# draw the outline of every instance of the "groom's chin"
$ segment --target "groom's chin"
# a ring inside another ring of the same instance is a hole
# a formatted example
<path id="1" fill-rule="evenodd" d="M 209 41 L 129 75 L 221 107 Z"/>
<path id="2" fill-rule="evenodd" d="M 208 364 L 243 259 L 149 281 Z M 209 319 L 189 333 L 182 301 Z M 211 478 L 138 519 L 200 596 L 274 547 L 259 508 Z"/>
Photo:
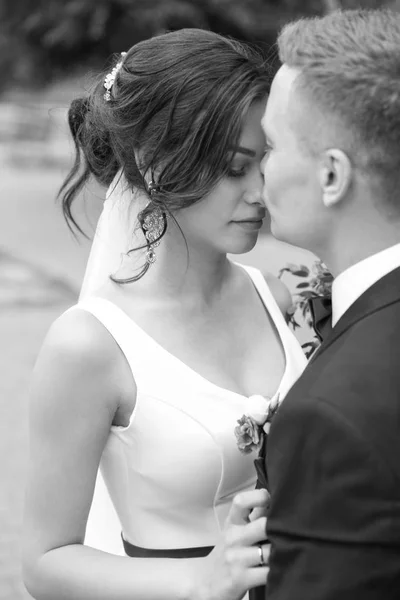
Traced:
<path id="1" fill-rule="evenodd" d="M 278 241 L 286 243 L 290 245 L 302 248 L 308 250 L 307 244 L 303 243 L 300 237 L 296 231 L 291 231 L 283 226 L 279 226 L 279 223 L 271 219 L 270 231 L 272 236 Z"/>
<path id="2" fill-rule="evenodd" d="M 307 251 L 318 256 L 324 255 L 323 251 L 320 253 L 316 248 L 316 244 L 312 243 L 315 241 L 310 238 L 306 238 L 299 235 L 299 232 L 288 231 L 284 229 L 276 227 L 275 228 L 271 222 L 271 234 L 273 238 L 280 242 L 282 242 L 299 249 Z"/>
<path id="3" fill-rule="evenodd" d="M 291 244 L 295 243 L 289 238 L 291 237 L 284 227 L 280 226 L 278 222 L 272 218 L 271 217 L 270 230 L 270 231 L 273 237 L 277 240 Z"/>

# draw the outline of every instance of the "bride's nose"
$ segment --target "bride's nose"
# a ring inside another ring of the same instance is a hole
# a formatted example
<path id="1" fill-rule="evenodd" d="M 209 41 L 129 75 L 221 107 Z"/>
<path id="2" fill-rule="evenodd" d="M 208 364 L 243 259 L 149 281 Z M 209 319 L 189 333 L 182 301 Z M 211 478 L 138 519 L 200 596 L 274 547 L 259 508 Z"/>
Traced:
<path id="1" fill-rule="evenodd" d="M 246 203 L 251 204 L 258 204 L 263 205 L 262 196 L 262 186 L 259 188 L 246 191 L 243 198 Z"/>

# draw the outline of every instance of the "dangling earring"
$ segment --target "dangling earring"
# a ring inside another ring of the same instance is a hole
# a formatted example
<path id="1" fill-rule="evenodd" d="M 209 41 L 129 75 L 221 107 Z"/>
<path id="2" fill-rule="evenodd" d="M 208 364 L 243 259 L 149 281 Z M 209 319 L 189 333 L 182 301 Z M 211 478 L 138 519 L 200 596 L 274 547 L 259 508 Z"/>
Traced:
<path id="1" fill-rule="evenodd" d="M 152 264 L 156 261 L 155 251 L 154 248 L 160 245 L 160 241 L 159 239 L 165 228 L 165 215 L 160 207 L 156 207 L 152 212 L 145 217 L 142 227 L 145 233 L 145 236 L 148 243 L 148 247 L 146 253 L 146 259 L 147 263 Z"/>
<path id="2" fill-rule="evenodd" d="M 165 230 L 166 224 L 165 214 L 158 205 L 144 218 L 142 227 L 144 231 L 147 242 L 146 262 L 149 266 L 154 263 L 156 259 L 155 252 L 155 247 L 159 246 L 160 242 L 159 238 Z M 151 180 L 148 185 L 148 192 L 150 197 L 159 190 L 159 186 Z M 150 200 L 146 208 L 153 202 Z"/>

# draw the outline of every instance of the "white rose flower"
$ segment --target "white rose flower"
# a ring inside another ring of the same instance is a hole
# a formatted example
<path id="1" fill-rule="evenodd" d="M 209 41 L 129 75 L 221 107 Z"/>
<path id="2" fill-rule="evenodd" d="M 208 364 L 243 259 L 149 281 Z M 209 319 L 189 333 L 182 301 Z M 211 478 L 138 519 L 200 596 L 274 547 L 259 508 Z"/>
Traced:
<path id="1" fill-rule="evenodd" d="M 245 414 L 252 419 L 259 425 L 263 425 L 267 418 L 269 410 L 271 399 L 267 397 L 260 395 L 253 395 L 248 398 L 246 410 Z"/>

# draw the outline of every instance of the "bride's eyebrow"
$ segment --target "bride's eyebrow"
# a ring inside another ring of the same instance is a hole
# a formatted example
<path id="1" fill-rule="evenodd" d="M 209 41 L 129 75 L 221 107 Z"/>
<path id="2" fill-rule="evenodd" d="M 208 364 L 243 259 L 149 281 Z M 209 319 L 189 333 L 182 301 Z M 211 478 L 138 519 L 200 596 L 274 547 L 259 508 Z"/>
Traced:
<path id="1" fill-rule="evenodd" d="M 231 149 L 231 150 L 233 154 L 240 153 L 249 156 L 253 158 L 256 156 L 256 152 L 255 151 L 245 147 L 239 146 Z"/>

